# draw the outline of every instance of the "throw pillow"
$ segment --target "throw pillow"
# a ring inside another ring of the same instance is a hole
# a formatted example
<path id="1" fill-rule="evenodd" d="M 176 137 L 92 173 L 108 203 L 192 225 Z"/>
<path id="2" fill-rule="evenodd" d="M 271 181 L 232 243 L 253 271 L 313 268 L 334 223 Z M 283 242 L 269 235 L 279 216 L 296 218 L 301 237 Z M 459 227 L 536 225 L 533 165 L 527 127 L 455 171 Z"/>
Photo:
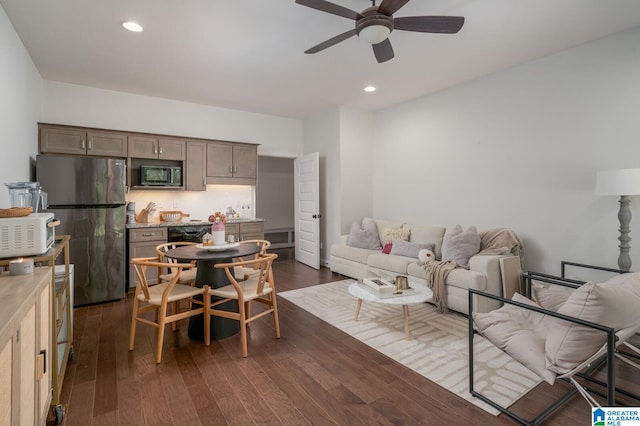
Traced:
<path id="1" fill-rule="evenodd" d="M 571 287 L 568 287 L 546 283 L 533 280 L 531 292 L 532 290 L 533 299 L 543 308 L 556 312 L 568 299 L 575 289 Z"/>
<path id="2" fill-rule="evenodd" d="M 386 254 L 390 254 L 390 253 L 392 249 L 392 243 L 387 243 L 389 244 L 385 244 L 382 250 L 382 253 Z"/>
<path id="3" fill-rule="evenodd" d="M 453 229 L 444 235 L 442 247 L 442 261 L 455 261 L 459 266 L 467 266 L 470 258 L 479 252 L 480 248 L 480 237 L 475 226 L 471 226 L 463 231 L 461 225 L 456 225 Z"/>
<path id="4" fill-rule="evenodd" d="M 410 230 L 406 228 L 385 228 L 383 232 L 382 244 L 385 245 L 389 243 L 392 243 L 394 239 L 408 241 L 410 234 Z"/>
<path id="5" fill-rule="evenodd" d="M 546 368 L 544 352 L 544 338 L 553 319 L 547 315 L 506 303 L 501 308 L 487 313 L 473 313 L 473 320 L 479 332 L 496 346 L 508 354 L 542 378 L 548 383 L 553 385 L 555 378 L 555 374 Z M 533 306 L 538 304 L 515 292 L 511 300 Z"/>
<path id="6" fill-rule="evenodd" d="M 370 219 L 364 218 L 361 225 L 354 221 L 351 226 L 350 232 L 346 242 L 348 246 L 372 250 L 379 250 L 381 246 L 376 225 L 374 221 Z"/>
<path id="7" fill-rule="evenodd" d="M 613 328 L 617 331 L 629 327 L 640 327 L 640 317 L 637 310 L 640 305 L 640 273 L 629 273 L 600 284 L 586 283 L 574 291 L 563 305 L 559 308 L 558 313 Z M 601 331 L 559 319 L 554 319 L 548 333 L 545 345 L 547 368 L 559 374 L 568 372 L 594 354 L 600 347 L 606 343 L 606 334 Z"/>
<path id="8" fill-rule="evenodd" d="M 392 243 L 392 248 L 390 254 L 395 255 L 416 258 L 418 258 L 419 251 L 423 249 L 427 249 L 433 251 L 436 245 L 432 243 L 412 243 L 402 240 L 398 239 L 394 239 Z"/>

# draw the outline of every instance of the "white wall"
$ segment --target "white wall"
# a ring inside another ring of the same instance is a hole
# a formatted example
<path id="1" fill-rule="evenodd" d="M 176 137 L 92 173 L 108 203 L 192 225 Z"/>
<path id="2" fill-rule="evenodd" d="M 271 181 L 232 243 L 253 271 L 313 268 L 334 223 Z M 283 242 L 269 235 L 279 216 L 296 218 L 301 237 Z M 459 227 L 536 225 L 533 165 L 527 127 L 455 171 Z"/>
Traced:
<path id="1" fill-rule="evenodd" d="M 37 151 L 37 123 L 41 112 L 40 103 L 42 88 L 42 80 L 38 72 L 3 9 L 0 6 L 0 65 L 0 119 L 2 158 L 0 170 L 0 183 L 23 181 L 30 181 L 33 177 L 33 168 Z M 6 189 L 3 184 L 0 190 L 0 208 L 6 208 L 10 206 L 9 197 Z"/>
<path id="2" fill-rule="evenodd" d="M 62 83 L 44 80 L 43 122 L 133 131 L 254 143 L 260 144 L 258 151 L 260 155 L 285 156 L 298 156 L 302 151 L 302 124 L 301 120 L 259 114 L 165 99 Z"/>
<path id="3" fill-rule="evenodd" d="M 339 228 L 341 234 L 348 233 L 352 222 L 360 219 L 365 216 L 371 217 L 373 210 L 373 202 L 372 198 L 373 186 L 373 114 L 370 112 L 352 108 L 340 107 L 340 210 L 341 214 Z M 335 234 L 328 243 L 335 241 Z"/>
<path id="4" fill-rule="evenodd" d="M 506 226 L 514 229 L 524 238 L 528 269 L 558 273 L 560 260 L 569 260 L 617 268 L 618 244 L 617 198 L 597 197 L 594 192 L 596 171 L 640 166 L 638 114 L 640 110 L 640 28 L 606 38 L 435 94 L 375 113 L 374 170 L 386 170 L 373 175 L 374 213 L 376 217 L 439 225 L 476 225 L 480 229 Z M 632 258 L 635 268 L 640 268 L 640 196 L 632 200 Z"/>

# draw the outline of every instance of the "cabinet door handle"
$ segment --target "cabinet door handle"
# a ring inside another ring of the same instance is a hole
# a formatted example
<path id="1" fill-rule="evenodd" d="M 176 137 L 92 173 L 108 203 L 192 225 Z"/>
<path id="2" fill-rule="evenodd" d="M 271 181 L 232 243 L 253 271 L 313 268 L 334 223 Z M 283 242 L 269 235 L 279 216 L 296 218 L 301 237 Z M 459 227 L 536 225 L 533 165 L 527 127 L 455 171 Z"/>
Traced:
<path id="1" fill-rule="evenodd" d="M 154 145 L 153 154 L 156 155 L 157 155 L 157 146 Z"/>
<path id="2" fill-rule="evenodd" d="M 155 236 L 155 233 L 143 233 L 142 236 L 147 237 Z"/>
<path id="3" fill-rule="evenodd" d="M 83 137 L 81 140 L 81 148 L 84 149 L 86 148 L 85 141 L 85 140 Z"/>
<path id="4" fill-rule="evenodd" d="M 230 166 L 229 168 L 229 172 L 232 173 L 233 173 L 233 166 Z"/>
<path id="5" fill-rule="evenodd" d="M 92 139 L 89 139 L 88 142 L 88 150 L 92 150 Z"/>
<path id="6" fill-rule="evenodd" d="M 162 155 L 163 153 L 163 149 L 161 146 L 159 149 L 159 154 Z"/>
<path id="7" fill-rule="evenodd" d="M 37 375 L 37 380 L 41 380 L 44 376 L 46 373 L 46 350 L 41 350 L 37 356 L 36 358 L 37 360 L 37 370 L 36 377 Z"/>

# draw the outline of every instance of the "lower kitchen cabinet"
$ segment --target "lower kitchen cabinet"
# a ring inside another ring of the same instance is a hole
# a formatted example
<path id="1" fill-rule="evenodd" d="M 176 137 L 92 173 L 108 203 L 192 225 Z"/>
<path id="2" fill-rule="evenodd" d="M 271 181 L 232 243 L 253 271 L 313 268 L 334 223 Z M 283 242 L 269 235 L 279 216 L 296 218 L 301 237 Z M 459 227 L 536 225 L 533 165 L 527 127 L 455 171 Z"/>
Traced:
<path id="1" fill-rule="evenodd" d="M 129 243 L 128 250 L 129 254 L 128 258 L 149 257 L 156 256 L 155 249 L 157 245 L 168 242 L 168 231 L 167 227 L 145 227 L 143 228 L 130 228 L 128 231 L 128 239 Z M 130 264 L 129 273 L 129 288 L 137 287 L 137 277 L 134 268 Z M 151 285 L 157 283 L 157 270 L 148 270 L 148 276 Z"/>
<path id="2" fill-rule="evenodd" d="M 258 239 L 260 240 L 264 239 L 264 222 L 240 222 L 239 225 L 239 230 L 240 234 L 239 239 L 241 241 L 250 240 L 254 240 Z"/>
<path id="3" fill-rule="evenodd" d="M 0 313 L 0 408 L 0 425 L 45 425 L 51 398 L 51 347 L 52 331 L 50 311 L 51 307 L 52 279 L 51 267 L 36 268 L 33 274 L 12 277 L 5 272 L 0 277 L 0 297 L 4 307 Z"/>

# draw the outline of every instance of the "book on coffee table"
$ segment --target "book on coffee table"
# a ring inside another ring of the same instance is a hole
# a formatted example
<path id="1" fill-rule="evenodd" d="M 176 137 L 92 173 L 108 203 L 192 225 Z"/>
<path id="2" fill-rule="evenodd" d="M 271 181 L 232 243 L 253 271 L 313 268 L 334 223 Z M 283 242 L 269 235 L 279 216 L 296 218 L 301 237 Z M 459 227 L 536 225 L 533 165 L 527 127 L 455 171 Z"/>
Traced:
<path id="1" fill-rule="evenodd" d="M 410 287 L 403 290 L 397 290 L 396 286 L 392 279 L 382 278 L 364 278 L 362 282 L 364 288 L 375 296 L 381 298 L 397 297 L 410 295 L 414 293 L 414 289 Z"/>

